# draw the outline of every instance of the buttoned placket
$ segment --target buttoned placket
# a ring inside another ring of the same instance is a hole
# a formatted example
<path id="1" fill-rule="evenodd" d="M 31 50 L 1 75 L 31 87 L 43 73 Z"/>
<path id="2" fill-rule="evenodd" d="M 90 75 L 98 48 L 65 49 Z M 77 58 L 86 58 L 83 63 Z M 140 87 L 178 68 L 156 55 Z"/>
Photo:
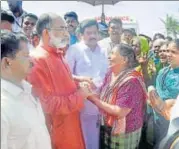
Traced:
<path id="1" fill-rule="evenodd" d="M 87 54 L 87 55 L 90 61 L 91 65 L 92 65 L 94 64 L 92 63 L 96 55 L 96 50 L 98 49 L 94 49 L 94 51 L 93 51 L 89 48 L 86 50 Z M 94 71 L 92 66 L 91 67 L 91 71 L 93 72 Z"/>

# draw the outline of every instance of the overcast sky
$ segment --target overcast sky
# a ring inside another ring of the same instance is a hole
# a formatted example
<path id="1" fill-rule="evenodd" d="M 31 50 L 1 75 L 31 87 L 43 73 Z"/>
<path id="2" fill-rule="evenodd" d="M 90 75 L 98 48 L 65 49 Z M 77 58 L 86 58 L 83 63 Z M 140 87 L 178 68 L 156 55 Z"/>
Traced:
<path id="1" fill-rule="evenodd" d="M 121 2 L 120 2 L 114 6 L 105 6 L 105 12 L 106 16 L 128 15 L 135 17 L 139 23 L 139 29 L 141 33 L 143 33 L 147 34 L 151 36 L 156 32 L 160 32 L 163 33 L 165 32 L 165 28 L 159 18 L 165 18 L 166 14 L 171 14 L 179 17 L 179 1 L 123 1 Z M 29 12 L 34 13 L 39 16 L 41 14 L 47 12 L 54 12 L 60 14 L 62 17 L 65 12 L 70 11 L 76 11 L 78 15 L 80 20 L 83 20 L 84 18 L 91 17 L 100 16 L 101 14 L 101 6 L 95 6 L 95 7 L 88 4 L 82 2 L 70 1 L 24 1 L 23 3 L 23 7 L 25 11 Z M 1 6 L 4 8 L 8 8 L 7 3 L 6 1 L 3 1 Z"/>

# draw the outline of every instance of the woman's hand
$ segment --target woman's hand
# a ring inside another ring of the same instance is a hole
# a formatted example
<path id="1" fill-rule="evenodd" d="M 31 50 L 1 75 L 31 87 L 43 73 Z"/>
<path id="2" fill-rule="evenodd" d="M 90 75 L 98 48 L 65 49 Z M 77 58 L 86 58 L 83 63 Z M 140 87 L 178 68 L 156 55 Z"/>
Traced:
<path id="1" fill-rule="evenodd" d="M 148 89 L 148 97 L 150 105 L 156 110 L 160 113 L 163 109 L 165 105 L 165 102 L 162 101 L 156 91 L 154 87 L 152 86 L 151 85 Z"/>
<path id="2" fill-rule="evenodd" d="M 74 80 L 80 83 L 85 83 L 89 85 L 87 86 L 89 86 L 93 89 L 97 88 L 96 87 L 94 83 L 93 84 L 93 79 L 91 77 L 81 76 L 77 76 L 73 75 Z"/>
<path id="3" fill-rule="evenodd" d="M 156 106 L 160 104 L 160 100 L 158 99 L 158 95 L 157 95 L 155 90 L 153 90 L 149 92 L 148 95 L 149 99 L 148 97 L 149 101 L 149 102 L 153 108 L 158 107 Z"/>
<path id="4" fill-rule="evenodd" d="M 157 71 L 154 63 L 150 63 L 149 61 L 148 68 L 148 69 L 152 74 L 156 74 L 156 70 Z"/>
<path id="5" fill-rule="evenodd" d="M 149 99 L 149 103 L 154 109 L 155 110 L 163 116 L 164 116 L 166 120 L 169 120 L 170 119 L 170 115 L 171 109 L 175 103 L 175 100 L 173 99 L 169 99 L 165 101 L 162 101 L 158 95 L 156 91 L 152 86 L 151 89 L 149 89 L 148 95 Z"/>
<path id="6" fill-rule="evenodd" d="M 93 95 L 93 93 L 89 86 L 87 85 L 89 84 L 84 83 L 80 83 L 80 87 L 79 90 L 82 96 L 84 96 L 85 99 Z"/>

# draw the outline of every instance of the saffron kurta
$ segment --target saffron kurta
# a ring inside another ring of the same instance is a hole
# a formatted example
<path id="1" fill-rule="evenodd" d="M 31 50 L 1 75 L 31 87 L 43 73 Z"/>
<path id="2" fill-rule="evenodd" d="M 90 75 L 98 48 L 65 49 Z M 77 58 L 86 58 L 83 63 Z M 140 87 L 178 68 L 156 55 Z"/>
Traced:
<path id="1" fill-rule="evenodd" d="M 52 48 L 48 47 L 39 46 L 38 48 L 31 53 L 34 62 L 34 66 L 31 73 L 27 78 L 29 82 L 33 85 L 34 94 L 40 98 L 42 106 L 46 115 L 47 121 L 51 134 L 53 145 L 55 149 L 84 149 L 84 144 L 81 130 L 79 114 L 80 109 L 83 107 L 83 99 L 79 92 L 77 91 L 77 87 L 73 79 L 69 69 L 61 54 L 57 53 L 57 49 Z M 40 133 L 39 136 L 40 138 Z"/>

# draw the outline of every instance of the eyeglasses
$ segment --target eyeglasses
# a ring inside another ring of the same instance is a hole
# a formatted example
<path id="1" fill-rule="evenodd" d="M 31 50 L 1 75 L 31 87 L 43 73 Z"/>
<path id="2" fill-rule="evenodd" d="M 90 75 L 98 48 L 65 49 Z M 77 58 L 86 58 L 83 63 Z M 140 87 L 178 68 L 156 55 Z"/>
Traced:
<path id="1" fill-rule="evenodd" d="M 54 30 L 62 32 L 64 32 L 68 31 L 68 27 L 64 26 L 60 26 L 62 27 L 50 28 L 46 28 L 49 30 Z"/>
<path id="2" fill-rule="evenodd" d="M 36 23 L 27 21 L 23 23 L 27 26 L 32 25 L 30 26 L 35 26 L 35 24 Z"/>

